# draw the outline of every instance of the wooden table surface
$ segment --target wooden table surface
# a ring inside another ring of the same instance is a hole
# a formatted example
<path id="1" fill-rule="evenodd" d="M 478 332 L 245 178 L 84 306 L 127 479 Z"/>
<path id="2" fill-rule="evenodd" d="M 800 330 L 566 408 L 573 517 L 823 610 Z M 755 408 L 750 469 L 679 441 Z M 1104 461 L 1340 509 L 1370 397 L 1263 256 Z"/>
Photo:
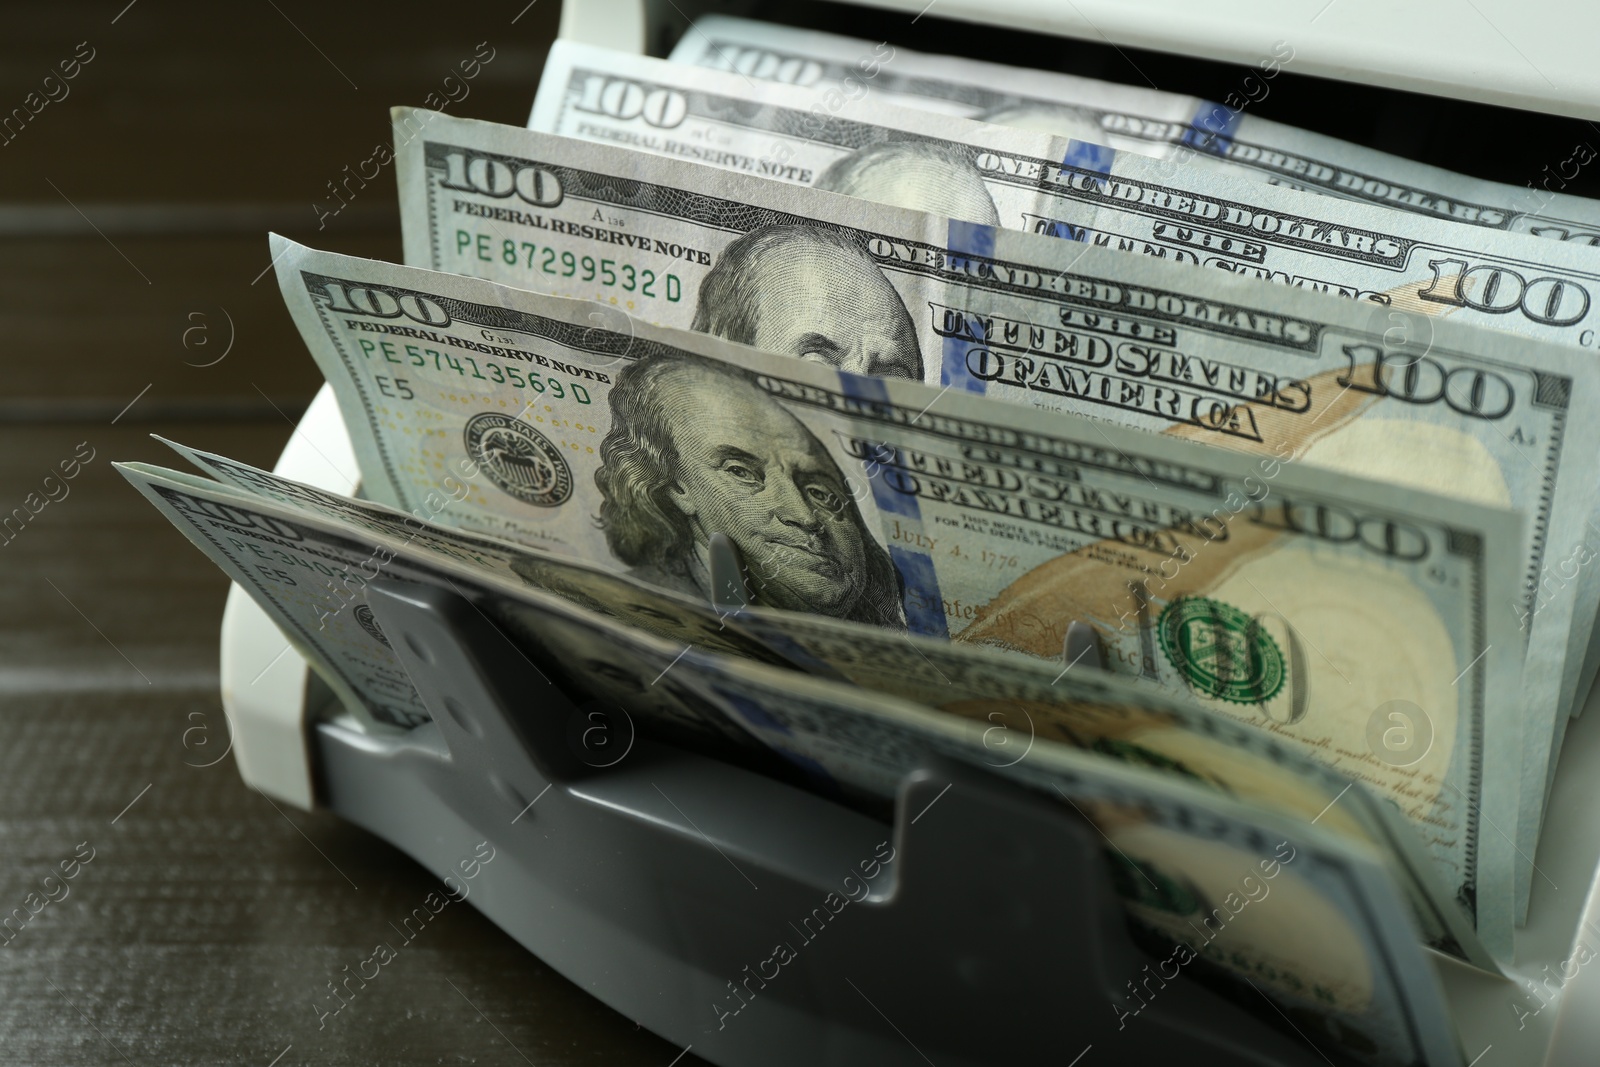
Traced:
<path id="1" fill-rule="evenodd" d="M 54 101 L 0 147 L 0 518 L 26 502 L 63 460 L 92 454 L 60 498 L 0 535 L 0 919 L 20 908 L 27 922 L 0 929 L 0 1065 L 609 1064 L 668 1066 L 680 1052 L 563 980 L 468 906 L 450 907 L 341 1013 L 318 1024 L 331 982 L 358 964 L 438 883 L 395 849 L 329 815 L 286 809 L 240 784 L 218 698 L 217 638 L 227 582 L 112 469 L 113 460 L 173 461 L 152 431 L 270 467 L 320 379 L 291 326 L 268 267 L 267 229 L 339 251 L 399 258 L 392 172 L 371 181 L 319 232 L 313 203 L 334 204 L 327 187 L 388 139 L 387 107 L 421 103 L 485 43 L 495 52 L 451 112 L 515 123 L 525 119 L 559 8 L 555 2 L 493 4 L 442 12 L 438 4 L 334 5 L 284 1 L 239 5 L 121 1 L 0 6 L 0 114 L 10 111 L 85 41 L 95 54 Z M 59 880 L 61 862 L 80 861 L 71 880 Z"/>

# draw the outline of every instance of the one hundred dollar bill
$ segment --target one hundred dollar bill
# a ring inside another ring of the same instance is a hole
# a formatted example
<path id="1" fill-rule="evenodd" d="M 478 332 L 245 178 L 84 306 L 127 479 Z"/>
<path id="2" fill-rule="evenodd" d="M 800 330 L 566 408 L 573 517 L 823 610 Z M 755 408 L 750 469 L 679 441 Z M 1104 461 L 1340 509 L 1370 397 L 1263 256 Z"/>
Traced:
<path id="1" fill-rule="evenodd" d="M 1293 60 L 1293 45 L 1283 41 L 1242 76 L 1238 89 L 1222 102 L 1097 80 L 951 56 L 922 54 L 893 45 L 724 16 L 707 16 L 681 37 L 671 60 L 734 73 L 755 81 L 772 81 L 818 90 L 829 108 L 864 95 L 923 110 L 1064 135 L 1189 166 L 1481 227 L 1592 246 L 1600 244 L 1600 203 L 1558 191 L 1595 153 L 1581 144 L 1567 160 L 1550 161 L 1555 188 L 1520 187 L 1476 179 L 1263 118 L 1247 111 L 1270 93 L 1270 81 Z"/>
<path id="2" fill-rule="evenodd" d="M 1189 692 L 1212 710 L 1259 726 L 1399 802 L 1490 947 L 1498 951 L 1510 926 L 1510 841 L 1477 831 L 1480 811 L 1514 822 L 1520 769 L 1516 695 L 1522 651 L 1512 610 L 1522 537 L 1515 513 L 1286 461 L 1287 454 L 1256 457 L 909 381 L 865 378 L 688 332 L 658 330 L 609 310 L 464 278 L 313 252 L 279 241 L 274 250 L 288 307 L 341 403 L 370 498 L 410 511 L 425 487 L 467 462 L 483 473 L 441 521 L 607 563 L 644 581 L 707 598 L 709 535 L 724 533 L 741 551 L 760 604 L 1057 658 L 1071 620 L 1096 627 L 1116 670 Z M 1400 713 L 1427 727 L 1426 748 L 1387 763 L 1372 754 L 1373 723 Z"/>
<path id="3" fill-rule="evenodd" d="M 1595 362 L 1580 351 L 1467 329 L 1388 305 L 1332 299 L 1069 241 L 942 219 L 688 163 L 536 132 L 399 111 L 396 132 L 408 262 L 567 295 L 598 299 L 666 325 L 688 326 L 809 360 L 1101 417 L 1262 454 L 1293 455 L 1343 471 L 1512 505 L 1530 517 L 1515 615 L 1527 626 L 1528 684 L 1521 693 L 1527 783 L 1544 776 L 1572 700 L 1600 592 L 1600 567 L 1549 593 L 1543 572 L 1582 543 L 1595 503 L 1595 476 L 1582 468 L 1600 448 L 1592 427 L 1570 418 L 1567 387 L 1594 396 Z M 1243 186 L 1245 193 L 1293 198 L 1305 206 L 1380 215 L 1383 222 L 1520 244 L 1536 254 L 1600 254 L 1262 186 Z M 1531 856 L 1545 790 L 1529 785 L 1517 825 L 1518 845 Z M 1040 135 L 983 125 L 976 132 L 1038 141 Z M 1523 864 L 1518 896 L 1526 902 L 1533 869 Z M 1394 272 L 1363 262 L 1358 269 L 1379 276 Z M 981 153 L 973 146 L 941 140 L 943 147 Z"/>
<path id="4" fill-rule="evenodd" d="M 384 578 L 453 589 L 521 642 L 583 709 L 604 702 L 651 722 L 664 715 L 675 729 L 767 745 L 861 798 L 888 799 L 905 774 L 939 756 L 981 766 L 1072 808 L 1105 835 L 1113 878 L 1132 922 L 1173 949 L 1172 963 L 1202 981 L 1253 985 L 1280 1010 L 1311 1026 L 1318 1040 L 1365 1064 L 1446 1064 L 1458 1057 L 1441 992 L 1396 890 L 1375 853 L 1326 831 L 1158 774 L 1037 740 L 1025 759 L 996 767 L 974 731 L 926 708 L 893 698 L 675 644 L 520 587 L 423 542 L 370 539 L 344 525 L 174 472 L 132 463 L 118 468 L 190 540 L 249 592 L 351 701 L 389 702 L 396 686 L 410 684 L 383 631 L 366 604 L 364 583 L 342 629 L 319 624 L 318 605 L 285 592 L 281 575 L 363 572 L 375 547 L 385 551 Z"/>
<path id="5" fill-rule="evenodd" d="M 1019 265 L 1035 266 L 1044 256 L 1022 237 L 1002 237 L 995 227 L 1059 241 L 1062 264 L 1097 246 L 1357 301 L 1376 322 L 1390 309 L 1453 320 L 1593 350 L 1600 347 L 1600 249 L 1506 233 L 1200 172 L 1171 178 L 1155 173 L 1160 161 L 1044 134 L 894 108 L 892 129 L 799 110 L 792 121 L 817 127 L 818 139 L 894 140 L 899 158 L 853 160 L 826 192 L 868 196 L 881 204 L 906 200 L 960 222 L 940 225 L 936 247 L 942 256 L 885 239 L 858 254 L 880 269 L 976 273 L 982 261 L 1009 253 Z M 408 262 L 569 291 L 664 318 L 701 310 L 699 290 L 734 238 L 768 227 L 827 220 L 850 209 L 831 207 L 821 192 L 723 167 L 596 142 L 579 149 L 560 136 L 399 107 L 394 110 L 397 167 Z M 741 245 L 738 265 L 770 287 L 808 289 L 816 284 L 807 267 L 819 257 L 839 271 L 839 252 L 773 236 Z M 961 380 L 992 381 L 996 367 L 942 366 Z M 879 356 L 894 367 L 900 324 L 890 320 Z M 1018 275 L 999 279 L 1043 295 L 1059 269 L 1041 281 Z M 732 278 L 718 277 L 728 298 L 750 297 Z M 852 217 L 897 219 L 876 206 Z M 731 330 L 739 325 L 711 316 L 705 324 Z M 862 113 L 889 113 L 868 98 Z M 780 279 L 766 274 L 782 262 L 790 268 Z"/>
<path id="6" fill-rule="evenodd" d="M 639 150 L 1008 228 L 1037 230 L 1049 219 L 1078 220 L 1087 205 L 1044 178 L 1050 160 L 1077 160 L 1148 188 L 1157 164 L 1142 159 L 1115 166 L 1112 154 L 1047 133 L 1001 127 L 889 104 L 877 93 L 825 102 L 821 92 L 559 40 L 551 50 L 529 125 L 536 130 Z M 1579 458 L 1568 463 L 1565 499 L 1547 537 L 1530 531 L 1527 611 L 1540 604 L 1556 607 L 1529 645 L 1544 685 L 1525 691 L 1529 718 L 1528 781 L 1553 764 L 1563 720 L 1583 691 L 1584 652 L 1600 596 L 1599 567 L 1582 573 L 1579 585 L 1547 575 L 1546 546 L 1555 546 L 1558 566 L 1584 543 L 1595 501 L 1591 463 Z M 1403 396 L 1406 374 L 1428 373 L 1436 330 L 1422 312 L 1450 313 L 1446 304 L 1429 305 L 1415 286 L 1376 296 L 1395 304 L 1368 304 L 1364 321 L 1373 377 Z M 1499 457 L 1492 466 L 1476 450 L 1441 441 L 1450 463 L 1495 476 L 1495 496 L 1532 516 L 1545 509 L 1546 482 L 1531 461 L 1525 432 L 1483 410 L 1452 421 L 1458 426 L 1476 422 L 1474 437 Z M 1465 482 L 1422 459 L 1378 412 L 1343 431 L 1335 422 L 1320 421 L 1320 431 L 1345 440 L 1362 465 L 1405 454 L 1399 465 L 1409 472 L 1429 471 L 1431 483 L 1465 491 Z M 1171 228 L 1152 228 L 1136 251 L 1185 262 L 1236 269 L 1246 260 L 1207 230 L 1190 230 L 1177 242 Z M 1522 345 L 1482 340 L 1499 351 L 1499 366 L 1518 365 L 1535 374 L 1560 366 L 1563 380 L 1600 376 L 1592 355 L 1524 357 Z M 1229 364 L 1316 382 L 1300 354 L 1285 360 L 1281 345 L 1269 344 L 1275 359 L 1246 344 L 1230 344 Z M 1261 195 L 1204 168 L 1177 175 L 1186 195 L 1214 204 Z M 1080 398 L 1063 406 L 1153 428 L 1164 428 L 1179 420 Z M 1354 204 L 1325 205 L 1328 219 L 1347 229 L 1383 223 L 1384 211 Z M 1412 226 L 1405 236 L 1442 242 L 1464 237 L 1494 249 L 1502 234 L 1465 234 L 1448 224 Z M 1070 235 L 1120 247 L 1134 208 Z M 1594 457 L 1600 438 L 1553 429 L 1560 449 L 1575 457 Z M 1307 198 L 1266 195 L 1251 210 L 1305 207 Z M 1526 810 L 1519 840 L 1529 852 L 1541 813 L 1537 805 Z M 1259 244 L 1257 265 L 1277 272 L 1283 253 Z M 1193 280 L 1184 295 L 1216 296 L 1210 278 Z M 1588 405 L 1576 400 L 1550 413 L 1557 424 Z M 1348 339 L 1329 338 L 1323 351 L 1348 353 Z M 1523 254 L 1560 251 L 1522 238 Z M 1350 433 L 1378 432 L 1381 438 L 1356 445 Z M 1302 424 L 1325 414 L 1308 402 Z M 1350 362 L 1336 379 L 1339 386 L 1351 385 Z M 1025 161 L 1033 177 L 1020 181 L 1016 161 Z M 1111 378 L 1130 365 L 1112 359 Z M 1505 497 L 1498 485 L 1520 485 Z M 1592 393 L 1600 377 L 1578 391 Z"/>
<path id="7" fill-rule="evenodd" d="M 1024 656 L 803 613 L 751 607 L 719 609 L 714 623 L 702 604 L 532 548 L 456 530 L 426 518 L 305 485 L 228 458 L 161 439 L 193 465 L 233 489 L 345 528 L 358 538 L 376 535 L 402 550 L 471 567 L 474 577 L 492 575 L 565 598 L 595 613 L 674 643 L 798 669 L 908 699 L 972 722 L 995 767 L 1019 761 L 1039 737 L 1141 766 L 1298 818 L 1380 850 L 1413 911 L 1425 944 L 1486 970 L 1499 971 L 1399 809 L 1319 761 L 1294 751 L 1268 732 L 1224 717 L 1144 680 L 1069 662 L 1064 669 Z M 322 581 L 317 631 L 385 569 L 370 560 L 363 572 Z"/>

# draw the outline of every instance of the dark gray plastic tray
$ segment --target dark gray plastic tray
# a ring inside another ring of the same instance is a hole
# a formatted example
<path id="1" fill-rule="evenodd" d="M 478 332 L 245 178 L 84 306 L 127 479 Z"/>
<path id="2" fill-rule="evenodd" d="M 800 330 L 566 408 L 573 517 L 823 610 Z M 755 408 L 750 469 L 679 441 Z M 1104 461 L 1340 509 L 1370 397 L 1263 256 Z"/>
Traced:
<path id="1" fill-rule="evenodd" d="M 577 710 L 491 622 L 455 594 L 432 588 L 375 582 L 369 603 L 435 720 L 399 740 L 377 739 L 327 722 L 316 726 L 311 744 L 319 798 L 327 807 L 395 844 L 441 877 L 485 838 L 497 851 L 474 881 L 469 901 L 547 964 L 642 1026 L 724 1067 L 917 1066 L 1148 1063 L 1176 1054 L 1192 1065 L 1325 1064 L 1323 1055 L 1190 980 L 1169 981 L 1136 1018 L 1121 1018 L 1113 994 L 1154 959 L 1132 943 L 1096 831 L 1078 816 L 977 769 L 931 762 L 903 780 L 891 825 L 762 774 L 640 738 L 617 765 L 598 770 L 577 757 L 567 735 Z"/>

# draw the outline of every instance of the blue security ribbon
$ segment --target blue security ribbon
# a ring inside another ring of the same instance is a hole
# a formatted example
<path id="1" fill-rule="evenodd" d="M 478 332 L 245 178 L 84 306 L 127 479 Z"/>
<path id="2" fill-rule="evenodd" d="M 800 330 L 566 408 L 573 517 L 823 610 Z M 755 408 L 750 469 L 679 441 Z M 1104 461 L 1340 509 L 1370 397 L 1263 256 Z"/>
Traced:
<path id="1" fill-rule="evenodd" d="M 1185 132 L 1181 142 L 1199 151 L 1224 157 L 1231 146 L 1233 137 L 1243 117 L 1243 113 L 1220 104 L 1202 100 L 1190 124 L 1191 128 Z"/>
<path id="2" fill-rule="evenodd" d="M 941 385 L 981 394 L 986 391 L 987 383 L 969 373 L 966 360 L 968 342 L 957 336 L 944 337 L 942 349 Z M 996 229 L 980 224 L 954 220 L 948 222 L 948 250 L 953 258 L 971 256 L 988 258 L 993 256 Z"/>
<path id="3" fill-rule="evenodd" d="M 1108 146 L 1090 142 L 1071 140 L 1067 151 L 1062 160 L 1062 166 L 1092 171 L 1104 175 L 1110 175 L 1116 154 L 1115 149 Z"/>
<path id="4" fill-rule="evenodd" d="M 888 545 L 889 555 L 904 581 L 903 607 L 909 629 L 915 633 L 948 638 L 949 634 L 935 564 L 928 554 L 903 545 Z M 923 524 L 918 497 L 895 488 L 887 475 L 891 467 L 882 463 L 874 464 L 870 457 L 861 461 L 879 514 L 893 515 L 903 530 L 914 535 L 923 534 Z M 854 399 L 885 404 L 889 403 L 886 383 L 882 380 L 839 372 L 842 391 Z M 890 447 L 873 443 L 887 455 Z"/>

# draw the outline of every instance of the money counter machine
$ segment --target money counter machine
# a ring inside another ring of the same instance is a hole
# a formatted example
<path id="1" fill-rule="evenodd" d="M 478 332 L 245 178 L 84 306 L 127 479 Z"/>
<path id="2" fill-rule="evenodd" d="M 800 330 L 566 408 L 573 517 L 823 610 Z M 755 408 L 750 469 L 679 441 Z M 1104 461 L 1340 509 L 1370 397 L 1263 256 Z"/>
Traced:
<path id="1" fill-rule="evenodd" d="M 890 825 L 784 783 L 703 756 L 625 737 L 618 760 L 575 760 L 570 735 L 589 727 L 584 715 L 468 604 L 432 590 L 389 584 L 370 595 L 374 612 L 435 720 L 400 741 L 361 734 L 262 612 L 236 585 L 221 626 L 222 689 L 242 778 L 279 801 L 331 810 L 383 837 L 443 877 L 456 853 L 445 843 L 489 837 L 506 859 L 480 872 L 472 901 L 511 936 L 585 990 L 679 1046 L 720 1065 L 939 1064 L 1145 1063 L 1173 1055 L 1193 1064 L 1314 1064 L 1331 1061 L 1292 1026 L 1273 1027 L 1205 988 L 1176 981 L 1151 1002 L 1136 1027 L 1120 1028 L 1111 1000 L 1119 979 L 1151 961 L 1128 936 L 1112 895 L 1110 872 L 1092 828 L 982 772 L 933 763 L 903 781 Z M 1388 3 L 1354 0 L 883 0 L 881 8 L 742 6 L 730 12 L 862 36 L 925 33 L 942 20 L 944 38 L 916 37 L 917 48 L 1017 63 L 1014 54 L 972 55 L 972 42 L 1011 40 L 1042 66 L 1052 37 L 1116 56 L 1125 48 L 1177 54 L 1184 63 L 1249 64 L 1290 42 L 1295 73 L 1352 83 L 1362 102 L 1388 91 L 1521 109 L 1564 120 L 1565 144 L 1594 139 L 1600 92 L 1584 43 L 1564 35 L 1557 2 Z M 1462 1064 L 1592 1064 L 1600 1054 L 1600 937 L 1600 730 L 1577 728 L 1564 748 L 1538 853 L 1532 906 L 1505 983 L 1434 957 L 1458 1030 Z M 757 945 L 811 910 L 839 879 L 888 840 L 896 852 L 893 874 L 873 884 L 848 937 L 808 945 L 756 999 L 735 1001 Z M 662 56 L 709 6 L 687 0 L 584 0 L 563 6 L 563 37 Z M 342 493 L 355 493 L 353 451 L 330 389 L 324 386 L 280 459 L 278 473 Z M 1482 153 L 1521 152 L 1515 111 L 1505 127 L 1476 133 Z M 707 1005 L 728 1001 L 737 1025 L 715 1027 Z M 1527 176 L 1565 157 L 1527 151 Z M 942 818 L 917 823 L 935 800 Z"/>

